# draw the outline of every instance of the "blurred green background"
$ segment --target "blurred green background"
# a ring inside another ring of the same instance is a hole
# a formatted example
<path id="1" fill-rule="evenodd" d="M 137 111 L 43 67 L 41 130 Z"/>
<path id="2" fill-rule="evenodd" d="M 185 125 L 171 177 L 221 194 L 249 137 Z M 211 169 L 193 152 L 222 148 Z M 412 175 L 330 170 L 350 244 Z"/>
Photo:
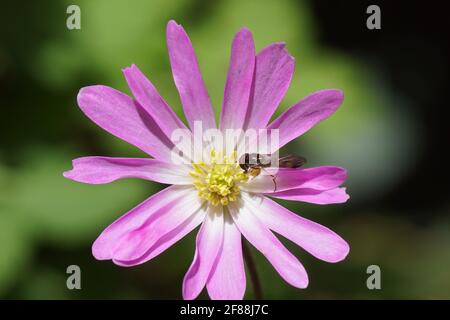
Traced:
<path id="1" fill-rule="evenodd" d="M 135 63 L 148 76 L 178 115 L 182 116 L 179 98 L 172 80 L 165 43 L 165 27 L 168 20 L 175 19 L 185 27 L 194 44 L 204 78 L 217 114 L 220 108 L 233 34 L 244 25 L 252 30 L 258 50 L 274 41 L 285 41 L 290 52 L 296 59 L 296 71 L 290 88 L 277 114 L 309 93 L 323 88 L 339 88 L 345 91 L 345 103 L 335 115 L 286 147 L 283 153 L 293 152 L 307 156 L 310 165 L 341 165 L 349 170 L 348 191 L 352 198 L 344 205 L 319 206 L 282 201 L 291 209 L 338 232 L 350 243 L 351 251 L 346 261 L 333 265 L 317 260 L 287 241 L 287 245 L 302 260 L 311 278 L 307 290 L 295 289 L 286 284 L 263 257 L 255 252 L 265 298 L 274 299 L 355 298 L 450 298 L 450 226 L 447 173 L 440 169 L 442 149 L 449 143 L 440 109 L 446 106 L 441 92 L 448 73 L 448 63 L 439 32 L 439 11 L 431 17 L 417 5 L 382 4 L 382 30 L 370 31 L 365 27 L 365 2 L 269 0 L 169 1 L 164 0 L 140 1 L 40 1 L 30 2 L 4 2 L 0 11 L 0 105 L 0 297 L 11 299 L 143 298 L 181 298 L 181 282 L 194 254 L 194 232 L 152 261 L 134 268 L 120 268 L 107 261 L 95 261 L 89 248 L 100 232 L 112 221 L 163 186 L 144 181 L 130 180 L 95 186 L 79 184 L 62 178 L 62 172 L 69 169 L 73 158 L 87 155 L 144 156 L 141 152 L 104 132 L 85 117 L 76 105 L 76 94 L 81 87 L 93 84 L 105 84 L 129 93 L 120 69 Z M 82 272 L 82 290 L 67 290 L 66 285 L 66 267 L 73 264 L 80 265 Z M 382 273 L 382 290 L 368 290 L 366 268 L 373 264 L 379 265 Z M 72 3 L 81 7 L 81 30 L 68 30 L 66 9 Z M 254 296 L 249 282 L 246 299 Z"/>

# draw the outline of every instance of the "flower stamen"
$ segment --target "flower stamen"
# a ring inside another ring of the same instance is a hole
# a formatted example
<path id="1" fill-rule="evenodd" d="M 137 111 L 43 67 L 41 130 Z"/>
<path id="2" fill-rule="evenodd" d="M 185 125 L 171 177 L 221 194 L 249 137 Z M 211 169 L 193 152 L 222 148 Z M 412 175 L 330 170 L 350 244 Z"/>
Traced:
<path id="1" fill-rule="evenodd" d="M 208 201 L 215 206 L 220 204 L 226 206 L 230 202 L 236 201 L 240 191 L 239 184 L 248 180 L 248 176 L 241 168 L 237 160 L 237 154 L 235 150 L 230 156 L 225 156 L 220 152 L 216 152 L 215 150 L 211 150 L 211 159 L 209 163 L 199 162 L 193 164 L 193 170 L 189 173 L 194 179 L 193 185 L 197 188 L 199 197 Z"/>

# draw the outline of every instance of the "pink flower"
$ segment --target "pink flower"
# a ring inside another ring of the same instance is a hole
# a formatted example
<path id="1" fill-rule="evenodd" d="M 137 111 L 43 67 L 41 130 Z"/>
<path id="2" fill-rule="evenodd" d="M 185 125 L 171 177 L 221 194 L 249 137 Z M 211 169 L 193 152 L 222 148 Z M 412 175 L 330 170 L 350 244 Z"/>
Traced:
<path id="1" fill-rule="evenodd" d="M 343 239 L 328 228 L 301 217 L 276 203 L 268 197 L 320 204 L 343 203 L 349 198 L 344 188 L 340 187 L 347 177 L 346 169 L 330 166 L 307 168 L 280 168 L 276 174 L 276 191 L 272 178 L 266 173 L 250 179 L 236 162 L 236 157 L 228 156 L 220 167 L 214 164 L 217 154 L 204 163 L 174 164 L 170 157 L 174 145 L 170 138 L 175 129 L 187 129 L 159 94 L 153 85 L 136 66 L 122 70 L 135 99 L 108 86 L 97 85 L 81 88 L 78 97 L 78 103 L 83 112 L 101 128 L 148 153 L 153 158 L 116 158 L 95 156 L 74 159 L 72 170 L 64 173 L 65 177 L 82 183 L 101 184 L 125 178 L 139 178 L 172 185 L 139 204 L 106 228 L 93 244 L 92 253 L 97 260 L 110 260 L 121 266 L 133 266 L 151 260 L 201 224 L 196 240 L 196 249 L 193 261 L 183 280 L 183 298 L 195 299 L 205 286 L 212 299 L 243 299 L 246 284 L 241 239 L 241 234 L 265 256 L 285 281 L 298 288 L 307 288 L 308 276 L 300 261 L 284 247 L 273 232 L 280 234 L 321 260 L 334 263 L 343 260 L 349 252 L 349 246 Z M 234 37 L 220 120 L 219 129 L 236 128 L 258 128 L 279 129 L 280 147 L 301 135 L 336 111 L 343 100 L 343 93 L 338 90 L 324 90 L 311 94 L 294 105 L 269 124 L 270 119 L 288 89 L 294 70 L 294 59 L 290 56 L 282 43 L 271 44 L 256 55 L 251 32 L 242 28 Z M 183 28 L 171 20 L 167 26 L 167 43 L 173 75 L 188 123 L 192 129 L 195 121 L 201 121 L 204 129 L 216 128 L 213 111 L 191 42 Z"/>

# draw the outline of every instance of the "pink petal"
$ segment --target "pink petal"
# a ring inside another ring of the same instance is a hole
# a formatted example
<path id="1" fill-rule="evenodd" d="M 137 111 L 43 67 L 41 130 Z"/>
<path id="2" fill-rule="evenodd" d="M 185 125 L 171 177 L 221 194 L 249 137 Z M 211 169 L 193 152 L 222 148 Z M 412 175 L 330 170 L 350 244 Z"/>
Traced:
<path id="1" fill-rule="evenodd" d="M 267 227 L 292 241 L 317 258 L 329 262 L 337 262 L 343 260 L 347 255 L 349 251 L 349 246 L 345 240 L 329 229 L 321 225 L 299 216 L 266 197 L 258 196 L 250 196 L 243 194 L 246 204 L 254 210 L 258 210 L 258 217 Z"/>
<path id="2" fill-rule="evenodd" d="M 113 259 L 119 261 L 133 261 L 146 259 L 150 253 L 154 249 L 154 245 L 160 240 L 179 226 L 183 224 L 199 212 L 202 212 L 201 208 L 202 202 L 194 191 L 190 194 L 162 208 L 159 213 L 155 213 L 152 219 L 148 220 L 137 229 L 131 230 L 121 236 L 114 247 L 113 252 Z"/>
<path id="3" fill-rule="evenodd" d="M 167 160 L 171 160 L 171 150 L 173 145 L 169 139 L 161 130 L 155 122 L 141 106 L 125 94 L 109 87 L 100 85 L 96 85 L 82 88 L 77 97 L 79 106 L 86 115 L 94 122 L 108 132 L 131 144 L 136 146 L 148 154 L 158 159 Z"/>
<path id="4" fill-rule="evenodd" d="M 248 106 L 254 71 L 255 59 L 255 50 L 252 35 L 249 30 L 244 28 L 236 34 L 232 45 L 230 63 L 225 88 L 223 104 L 220 122 L 220 129 L 229 129 L 242 128 L 243 126 Z"/>
<path id="5" fill-rule="evenodd" d="M 341 185 L 347 178 L 347 172 L 344 168 L 332 166 L 322 166 L 320 167 L 316 167 L 304 169 L 302 168 L 267 168 L 258 176 L 254 178 L 247 183 L 242 185 L 242 188 L 247 191 L 257 193 L 265 193 L 269 194 L 282 191 L 301 188 L 306 189 L 312 189 L 322 191 L 335 188 Z"/>
<path id="6" fill-rule="evenodd" d="M 171 186 L 155 194 L 125 214 L 115 221 L 103 231 L 93 244 L 92 251 L 95 258 L 99 260 L 103 260 L 112 259 L 114 255 L 114 251 L 118 242 L 124 235 L 140 228 L 146 224 L 152 223 L 167 211 L 167 209 L 174 205 L 185 197 L 190 197 L 197 194 L 192 187 L 180 186 Z"/>
<path id="7" fill-rule="evenodd" d="M 185 114 L 191 128 L 194 128 L 194 121 L 202 121 L 202 126 L 204 130 L 212 128 L 216 128 L 214 115 L 209 97 L 203 80 L 200 71 L 195 53 L 191 42 L 188 36 L 182 26 L 171 20 L 167 26 L 167 43 L 169 55 L 174 81 L 180 95 Z"/>
<path id="8" fill-rule="evenodd" d="M 204 221 L 206 211 L 202 208 L 196 212 L 181 224 L 166 234 L 158 240 L 155 243 L 144 255 L 135 260 L 122 261 L 120 260 L 114 259 L 113 262 L 118 265 L 125 267 L 129 267 L 141 264 L 146 262 L 154 258 L 177 242 L 193 230 Z"/>
<path id="9" fill-rule="evenodd" d="M 306 189 L 301 188 L 297 189 L 292 189 L 284 191 L 268 194 L 269 196 L 277 198 L 286 200 L 299 201 L 317 204 L 321 205 L 341 203 L 345 203 L 349 198 L 349 196 L 346 192 L 346 188 L 336 188 L 324 191 L 311 189 Z"/>
<path id="10" fill-rule="evenodd" d="M 229 215 L 225 215 L 224 235 L 223 246 L 218 258 L 217 264 L 214 270 L 213 270 L 207 283 L 207 287 L 208 293 L 211 299 L 226 300 L 239 300 L 244 297 L 246 286 L 246 278 L 242 251 L 241 234 L 237 228 Z"/>
<path id="11" fill-rule="evenodd" d="M 211 272 L 215 265 L 218 255 L 221 250 L 223 241 L 223 230 L 224 228 L 222 207 L 209 206 L 205 220 L 197 235 L 196 242 L 196 249 L 193 261 L 183 280 L 183 298 L 187 300 L 195 299 L 201 292 L 205 285 Z"/>
<path id="12" fill-rule="evenodd" d="M 164 100 L 153 85 L 139 69 L 134 63 L 132 66 L 124 69 L 123 73 L 134 96 L 139 103 L 155 121 L 167 137 L 170 138 L 174 130 L 179 129 L 186 129 L 186 127 Z"/>
<path id="13" fill-rule="evenodd" d="M 72 160 L 73 169 L 64 173 L 64 177 L 83 183 L 94 184 L 99 184 L 108 183 L 119 179 L 128 178 L 136 178 L 154 181 L 167 184 L 192 184 L 192 179 L 189 175 L 190 167 L 185 165 L 177 165 L 153 159 L 137 158 L 118 158 L 94 156 L 90 157 L 84 157 Z"/>
<path id="14" fill-rule="evenodd" d="M 259 209 L 254 210 L 248 206 L 246 201 L 241 201 L 236 206 L 235 203 L 228 205 L 230 213 L 239 230 L 249 242 L 263 254 L 267 258 L 283 279 L 293 286 L 300 288 L 306 288 L 308 285 L 308 276 L 303 266 L 294 255 L 293 256 L 273 234 L 259 219 Z"/>
<path id="15" fill-rule="evenodd" d="M 330 89 L 318 91 L 306 97 L 293 106 L 291 107 L 282 114 L 269 125 L 268 129 L 279 129 L 279 136 L 280 140 L 279 147 L 280 148 L 292 140 L 298 137 L 323 120 L 327 118 L 336 111 L 343 101 L 343 92 L 339 90 Z"/>
<path id="16" fill-rule="evenodd" d="M 283 98 L 290 84 L 294 70 L 294 58 L 290 56 L 286 49 L 284 43 L 275 43 L 263 49 L 256 57 L 254 81 L 254 88 L 250 98 L 250 103 L 245 124 L 245 128 L 265 128 L 276 109 Z"/>

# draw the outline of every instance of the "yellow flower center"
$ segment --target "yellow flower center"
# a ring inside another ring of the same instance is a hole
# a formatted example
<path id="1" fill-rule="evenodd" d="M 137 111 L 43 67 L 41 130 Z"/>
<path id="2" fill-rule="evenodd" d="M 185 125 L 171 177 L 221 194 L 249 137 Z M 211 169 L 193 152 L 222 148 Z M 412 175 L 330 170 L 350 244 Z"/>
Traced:
<path id="1" fill-rule="evenodd" d="M 193 170 L 189 173 L 194 179 L 194 186 L 197 188 L 199 197 L 208 201 L 216 206 L 220 204 L 225 206 L 230 202 L 236 201 L 237 198 L 240 192 L 239 183 L 248 181 L 248 177 L 240 167 L 237 161 L 237 155 L 235 151 L 229 156 L 225 156 L 212 150 L 211 153 L 211 159 L 209 163 L 200 162 L 193 164 Z"/>

